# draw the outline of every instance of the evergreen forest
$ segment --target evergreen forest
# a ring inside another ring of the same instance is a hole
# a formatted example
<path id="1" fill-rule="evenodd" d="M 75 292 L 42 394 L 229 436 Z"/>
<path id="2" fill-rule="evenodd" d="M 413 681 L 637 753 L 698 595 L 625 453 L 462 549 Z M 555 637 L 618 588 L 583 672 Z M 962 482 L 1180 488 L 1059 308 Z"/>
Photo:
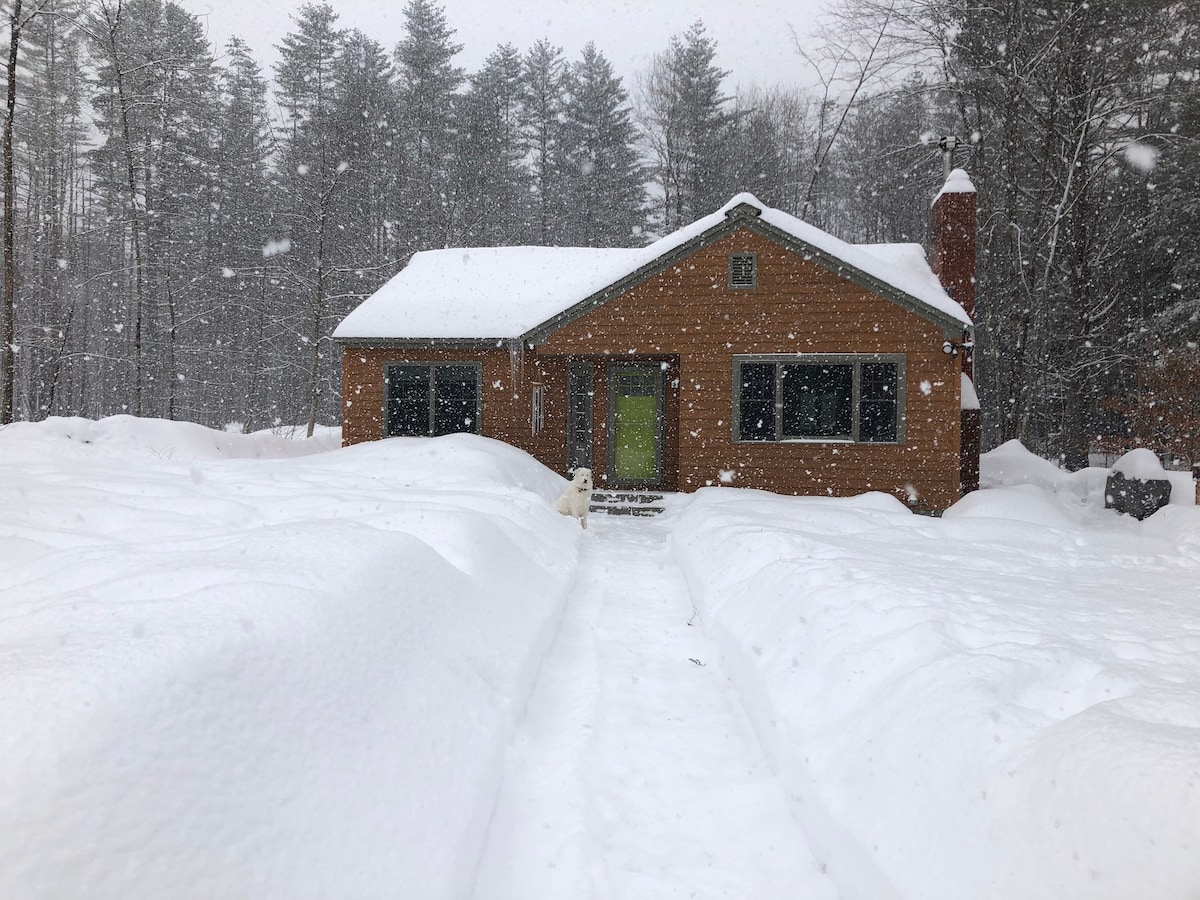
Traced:
<path id="1" fill-rule="evenodd" d="M 929 206 L 944 177 L 938 142 L 946 134 L 960 138 L 954 162 L 968 171 L 980 195 L 975 368 L 987 449 L 1013 438 L 1073 469 L 1086 465 L 1090 453 L 1148 446 L 1187 465 L 1200 460 L 1200 6 L 1180 0 L 994 0 L 835 0 L 812 33 L 796 35 L 795 78 L 749 86 L 718 65 L 719 47 L 700 20 L 682 28 L 642 71 L 620 76 L 606 57 L 601 34 L 574 59 L 547 39 L 495 47 L 475 72 L 459 66 L 453 3 L 407 0 L 404 38 L 391 47 L 341 25 L 333 5 L 309 2 L 295 10 L 273 69 L 264 72 L 243 40 L 210 47 L 202 21 L 170 0 L 7 0 L 3 171 L 5 280 L 0 325 L 0 422 L 127 413 L 243 430 L 339 423 L 340 367 L 331 331 L 345 314 L 425 248 L 504 245 L 639 246 L 713 211 L 741 190 L 851 242 L 929 242 Z"/>

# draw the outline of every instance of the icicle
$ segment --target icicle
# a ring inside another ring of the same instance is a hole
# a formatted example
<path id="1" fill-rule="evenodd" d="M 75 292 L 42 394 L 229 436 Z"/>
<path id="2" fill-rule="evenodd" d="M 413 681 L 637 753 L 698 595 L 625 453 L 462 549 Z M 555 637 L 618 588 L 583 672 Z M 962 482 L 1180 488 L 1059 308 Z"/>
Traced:
<path id="1" fill-rule="evenodd" d="M 519 396 L 518 386 L 523 378 L 524 356 L 524 343 L 518 338 L 506 340 L 509 353 L 510 367 L 510 379 L 513 397 Z"/>

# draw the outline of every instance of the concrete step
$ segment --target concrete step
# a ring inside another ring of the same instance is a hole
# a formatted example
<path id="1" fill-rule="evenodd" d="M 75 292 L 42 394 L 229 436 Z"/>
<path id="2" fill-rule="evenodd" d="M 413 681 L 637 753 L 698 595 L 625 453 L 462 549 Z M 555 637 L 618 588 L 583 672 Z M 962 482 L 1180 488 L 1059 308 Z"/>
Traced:
<path id="1" fill-rule="evenodd" d="M 598 491 L 593 493 L 592 502 L 589 508 L 590 512 L 601 512 L 611 515 L 652 516 L 662 513 L 665 507 L 661 504 L 664 498 L 662 493 L 611 491 Z"/>
<path id="2" fill-rule="evenodd" d="M 644 492 L 604 491 L 594 491 L 592 497 L 593 503 L 602 503 L 619 504 L 623 503 L 646 504 L 662 501 L 665 496 L 661 493 Z"/>
<path id="3" fill-rule="evenodd" d="M 608 515 L 623 515 L 645 517 L 657 515 L 665 511 L 664 507 L 658 506 L 624 506 L 605 504 L 595 504 L 590 507 L 590 512 L 604 513 Z"/>

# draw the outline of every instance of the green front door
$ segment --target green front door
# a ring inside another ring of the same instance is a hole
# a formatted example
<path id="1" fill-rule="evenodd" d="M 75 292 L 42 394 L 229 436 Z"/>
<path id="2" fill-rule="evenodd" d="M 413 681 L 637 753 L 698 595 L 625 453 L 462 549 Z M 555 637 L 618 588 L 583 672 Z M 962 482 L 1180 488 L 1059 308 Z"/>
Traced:
<path id="1" fill-rule="evenodd" d="M 611 370 L 610 385 L 610 416 L 613 424 L 610 433 L 610 480 L 618 484 L 658 484 L 662 476 L 663 425 L 663 372 L 660 365 L 615 364 Z"/>

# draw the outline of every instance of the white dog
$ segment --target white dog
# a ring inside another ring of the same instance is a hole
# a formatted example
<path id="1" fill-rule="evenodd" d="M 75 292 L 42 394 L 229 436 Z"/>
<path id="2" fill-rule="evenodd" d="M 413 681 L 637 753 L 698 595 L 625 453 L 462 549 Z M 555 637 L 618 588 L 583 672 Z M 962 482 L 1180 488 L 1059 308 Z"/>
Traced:
<path id="1" fill-rule="evenodd" d="M 558 499 L 555 504 L 555 509 L 562 514 L 575 517 L 580 520 L 582 528 L 586 529 L 589 509 L 591 503 L 593 487 L 592 474 L 591 469 L 582 467 L 574 470 L 572 482 Z"/>

